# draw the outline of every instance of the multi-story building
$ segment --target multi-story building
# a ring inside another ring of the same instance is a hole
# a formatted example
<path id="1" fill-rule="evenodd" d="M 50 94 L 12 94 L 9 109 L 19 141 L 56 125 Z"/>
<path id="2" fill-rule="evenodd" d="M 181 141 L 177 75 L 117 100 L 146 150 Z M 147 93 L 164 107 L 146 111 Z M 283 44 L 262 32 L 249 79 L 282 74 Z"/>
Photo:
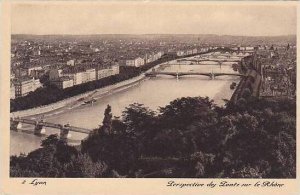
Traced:
<path id="1" fill-rule="evenodd" d="M 146 64 L 147 63 L 151 63 L 150 62 L 154 61 L 154 56 L 151 54 L 146 54 L 145 59 Z"/>
<path id="2" fill-rule="evenodd" d="M 206 52 L 210 49 L 208 48 L 201 48 L 200 51 L 202 52 Z"/>
<path id="3" fill-rule="evenodd" d="M 18 79 L 13 82 L 15 87 L 15 98 L 20 97 L 28 95 L 29 93 L 35 91 L 37 88 L 42 87 L 42 84 L 41 84 L 39 79 L 30 78 L 26 77 L 27 78 Z"/>
<path id="4" fill-rule="evenodd" d="M 115 75 L 120 73 L 119 70 L 119 65 L 113 65 L 109 68 L 112 70 L 112 75 Z"/>
<path id="5" fill-rule="evenodd" d="M 11 80 L 10 87 L 10 99 L 15 99 L 15 87 L 13 82 Z"/>
<path id="6" fill-rule="evenodd" d="M 128 59 L 125 61 L 125 65 L 128 66 L 135 66 L 135 60 L 133 59 Z"/>
<path id="7" fill-rule="evenodd" d="M 69 66 L 74 66 L 75 64 L 75 60 L 69 60 L 69 62 L 68 60 L 66 64 Z"/>
<path id="8" fill-rule="evenodd" d="M 108 68 L 100 69 L 98 69 L 96 75 L 97 73 L 97 80 L 103 78 L 118 74 L 119 74 L 119 67 L 118 65 L 114 65 Z"/>
<path id="9" fill-rule="evenodd" d="M 19 68 L 17 70 L 16 68 L 15 76 L 18 78 L 20 78 L 28 76 L 28 70 L 27 69 Z"/>
<path id="10" fill-rule="evenodd" d="M 108 67 L 99 69 L 100 68 L 92 68 L 85 70 L 77 71 L 79 70 L 73 69 L 71 70 L 67 69 L 61 72 L 61 70 L 55 69 L 51 70 L 49 74 L 50 81 L 57 86 L 62 89 L 63 89 L 84 83 L 96 80 L 110 76 L 114 75 L 119 74 L 119 65 L 113 65 Z"/>
<path id="11" fill-rule="evenodd" d="M 193 54 L 193 50 L 187 50 L 187 55 L 189 55 Z"/>
<path id="12" fill-rule="evenodd" d="M 56 85 L 58 88 L 63 89 L 71 87 L 75 84 L 74 83 L 73 79 L 67 76 L 62 76 L 64 77 L 61 77 L 58 79 L 54 81 L 51 82 Z"/>
<path id="13" fill-rule="evenodd" d="M 125 61 L 125 65 L 128 66 L 132 66 L 139 67 L 145 64 L 145 62 L 144 58 L 138 57 L 132 57 L 134 58 L 130 58 Z"/>
<path id="14" fill-rule="evenodd" d="M 83 83 L 83 75 L 82 77 L 83 73 L 84 72 L 77 72 L 73 74 L 72 75 L 73 80 L 74 84 L 74 85 L 78 85 Z"/>
<path id="15" fill-rule="evenodd" d="M 96 80 L 96 69 L 90 69 L 86 70 L 84 73 L 83 71 L 83 76 L 82 81 L 83 83 L 92 81 Z"/>
<path id="16" fill-rule="evenodd" d="M 135 59 L 135 66 L 138 67 L 143 66 L 145 64 L 145 60 L 143 58 L 139 57 L 138 57 L 136 58 Z"/>
<path id="17" fill-rule="evenodd" d="M 159 57 L 160 59 L 164 54 L 164 52 L 162 51 L 160 51 L 157 53 Z"/>
<path id="18" fill-rule="evenodd" d="M 160 51 L 156 53 L 146 54 L 144 60 L 145 63 L 149 63 L 154 61 L 157 60 L 162 57 L 163 53 L 164 52 Z"/>
<path id="19" fill-rule="evenodd" d="M 177 56 L 181 56 L 185 55 L 185 52 L 183 51 L 177 51 Z"/>
<path id="20" fill-rule="evenodd" d="M 41 76 L 45 74 L 45 70 L 32 70 L 29 76 L 32 77 L 37 78 L 41 78 Z"/>
<path id="21" fill-rule="evenodd" d="M 28 72 L 27 74 L 30 75 L 32 74 L 32 71 L 38 70 L 42 70 L 43 69 L 42 66 L 34 66 L 26 68 Z"/>

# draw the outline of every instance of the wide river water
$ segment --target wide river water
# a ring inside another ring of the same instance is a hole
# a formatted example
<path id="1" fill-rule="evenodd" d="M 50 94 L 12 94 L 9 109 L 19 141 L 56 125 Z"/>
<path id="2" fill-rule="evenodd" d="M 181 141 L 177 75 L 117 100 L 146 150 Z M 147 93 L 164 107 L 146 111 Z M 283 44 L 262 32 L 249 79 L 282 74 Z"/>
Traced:
<path id="1" fill-rule="evenodd" d="M 125 107 L 135 102 L 143 104 L 151 109 L 156 110 L 161 106 L 165 106 L 173 100 L 177 98 L 184 97 L 208 96 L 210 98 L 214 99 L 215 103 L 219 105 L 224 105 L 223 99 L 230 99 L 233 92 L 230 88 L 230 84 L 233 82 L 238 82 L 240 78 L 235 76 L 223 76 L 217 77 L 213 80 L 206 76 L 187 76 L 181 77 L 177 80 L 174 76 L 158 76 L 154 78 L 148 78 L 129 88 L 111 93 L 104 96 L 97 100 L 97 102 L 92 105 L 84 105 L 71 109 L 65 108 L 60 114 L 45 115 L 45 120 L 48 122 L 53 122 L 61 124 L 69 123 L 71 125 L 90 129 L 97 128 L 101 123 L 104 116 L 104 111 L 108 103 L 112 108 L 112 112 L 114 116 L 120 116 Z M 17 132 L 15 131 L 11 131 L 10 136 L 10 155 L 17 155 L 21 153 L 27 153 L 35 149 L 39 148 L 41 140 L 47 135 L 55 133 L 59 133 L 59 131 L 54 129 L 46 129 L 46 135 L 41 137 L 33 135 L 33 127 L 28 125 L 23 125 L 22 130 Z M 232 63 L 224 63 L 221 68 L 213 62 L 211 64 L 199 65 L 168 65 L 164 66 L 164 71 L 173 72 L 187 72 L 191 71 L 212 72 L 232 73 L 234 72 L 231 66 Z M 79 144 L 81 140 L 88 135 L 72 132 L 69 142 L 71 144 Z M 36 118 L 37 116 L 29 118 Z"/>

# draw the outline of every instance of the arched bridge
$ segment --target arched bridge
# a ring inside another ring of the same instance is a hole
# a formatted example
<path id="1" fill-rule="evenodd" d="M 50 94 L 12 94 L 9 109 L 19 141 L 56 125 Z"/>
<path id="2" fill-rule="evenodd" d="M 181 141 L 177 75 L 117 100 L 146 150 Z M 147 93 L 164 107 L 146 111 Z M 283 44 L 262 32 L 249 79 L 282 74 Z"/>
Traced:
<path id="1" fill-rule="evenodd" d="M 220 65 L 225 62 L 235 62 L 237 63 L 241 61 L 242 60 L 236 59 L 211 59 L 207 58 L 209 59 L 180 59 L 176 61 L 181 62 L 185 61 L 190 62 L 194 62 L 198 64 L 201 62 L 215 62 L 219 65 Z"/>
<path id="2" fill-rule="evenodd" d="M 188 75 L 192 75 L 207 76 L 214 80 L 215 77 L 222 76 L 241 76 L 243 77 L 247 75 L 236 73 L 210 73 L 192 72 L 172 72 L 156 71 L 152 71 L 154 72 L 145 73 L 145 76 L 154 77 L 156 77 L 158 75 L 166 75 L 173 76 L 178 78 L 182 76 Z"/>
<path id="3" fill-rule="evenodd" d="M 58 129 L 60 133 L 60 138 L 62 139 L 66 139 L 70 137 L 70 131 L 75 132 L 86 134 L 88 134 L 93 130 L 78 127 L 72 126 L 68 124 L 65 125 L 47 122 L 42 120 L 34 120 L 22 118 L 12 118 L 10 119 L 11 129 L 13 130 L 17 130 L 21 129 L 23 124 L 27 124 L 35 126 L 34 127 L 34 134 L 36 135 L 40 135 L 44 133 L 45 133 L 46 129 L 44 128 L 47 127 Z"/>

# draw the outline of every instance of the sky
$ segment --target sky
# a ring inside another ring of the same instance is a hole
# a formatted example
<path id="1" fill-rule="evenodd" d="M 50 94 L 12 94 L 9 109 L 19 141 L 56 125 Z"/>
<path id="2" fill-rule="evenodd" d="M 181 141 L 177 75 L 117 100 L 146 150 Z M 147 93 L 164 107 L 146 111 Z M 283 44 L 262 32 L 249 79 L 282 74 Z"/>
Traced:
<path id="1" fill-rule="evenodd" d="M 222 5 L 214 3 L 201 4 L 198 2 L 191 2 L 187 3 L 183 2 L 176 3 L 168 2 L 108 2 L 72 3 L 68 2 L 36 3 L 13 3 L 11 10 L 11 30 L 12 34 L 114 34 L 206 34 L 229 35 L 258 36 L 270 36 L 296 34 L 296 6 L 279 4 L 269 5 L 224 4 Z"/>

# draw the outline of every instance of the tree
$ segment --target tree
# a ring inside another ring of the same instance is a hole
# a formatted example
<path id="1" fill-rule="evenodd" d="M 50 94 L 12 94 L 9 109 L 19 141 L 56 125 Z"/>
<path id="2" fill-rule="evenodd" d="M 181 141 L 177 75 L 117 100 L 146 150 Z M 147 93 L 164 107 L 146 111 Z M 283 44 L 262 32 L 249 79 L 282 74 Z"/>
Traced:
<path id="1" fill-rule="evenodd" d="M 122 114 L 122 120 L 127 127 L 127 129 L 126 131 L 137 135 L 144 133 L 141 131 L 146 131 L 146 130 L 148 127 L 149 126 L 155 122 L 155 112 L 154 112 L 148 108 L 143 106 L 143 104 L 133 103 L 135 104 L 131 104 L 127 107 L 125 109 Z"/>
<path id="2" fill-rule="evenodd" d="M 103 162 L 107 164 L 107 169 L 105 177 L 112 175 L 112 171 L 114 170 L 123 175 L 129 174 L 130 170 L 137 159 L 139 155 L 138 151 L 137 142 L 135 136 L 132 136 L 132 132 L 123 131 L 124 126 L 122 122 L 113 121 L 111 118 L 112 115 L 110 106 L 109 105 L 105 111 L 105 117 L 103 121 L 103 126 L 99 128 L 101 133 L 91 134 L 86 139 L 82 141 L 81 148 L 81 153 L 89 155 L 93 162 Z M 113 129 L 117 127 L 119 129 Z M 105 132 L 111 132 L 109 133 L 103 133 Z M 110 133 L 115 132 L 117 133 Z"/>
<path id="3" fill-rule="evenodd" d="M 280 100 L 276 99 L 269 100 L 254 98 L 240 98 L 237 103 L 226 107 L 218 107 L 208 98 L 197 97 L 193 98 L 189 97 L 176 99 L 166 106 L 161 108 L 158 114 L 140 104 L 135 103 L 127 107 L 124 111 L 121 118 L 112 119 L 111 106 L 107 107 L 104 114 L 103 125 L 93 133 L 83 140 L 80 149 L 70 146 L 66 142 L 59 139 L 57 135 L 51 135 L 42 141 L 40 148 L 26 155 L 12 156 L 10 161 L 11 167 L 11 176 L 20 177 L 24 176 L 33 177 L 186 177 L 216 178 L 214 177 L 231 178 L 296 178 L 296 101 L 287 99 Z"/>
<path id="4" fill-rule="evenodd" d="M 232 67 L 234 71 L 238 71 L 238 64 L 234 63 L 233 65 L 232 63 Z"/>
<path id="5" fill-rule="evenodd" d="M 249 88 L 245 88 L 243 91 L 242 96 L 243 98 L 247 99 L 251 96 L 251 92 Z"/>
<path id="6" fill-rule="evenodd" d="M 189 125 L 195 120 L 201 122 L 204 126 L 211 122 L 215 120 L 216 112 L 214 111 L 215 105 L 208 97 L 204 98 L 200 97 L 191 98 L 193 97 L 186 97 L 178 99 L 173 101 L 168 105 L 163 108 L 160 108 L 160 119 L 166 127 L 172 127 L 180 129 L 183 129 Z"/>
<path id="7" fill-rule="evenodd" d="M 76 157 L 73 157 L 70 162 L 65 165 L 66 175 L 66 177 L 81 178 L 88 178 L 103 177 L 103 175 L 107 169 L 107 165 L 105 163 L 99 162 L 95 162 L 95 164 L 87 154 L 80 154 Z"/>
<path id="8" fill-rule="evenodd" d="M 99 133 L 106 134 L 108 135 L 112 133 L 112 121 L 111 106 L 109 105 L 108 104 L 106 109 L 105 109 L 103 122 L 101 123 L 103 124 L 99 129 Z"/>
<path id="9" fill-rule="evenodd" d="M 242 97 L 238 99 L 236 105 L 236 110 L 244 111 L 246 109 L 247 101 L 246 102 L 245 98 Z"/>
<path id="10" fill-rule="evenodd" d="M 261 178 L 264 176 L 259 172 L 258 167 L 254 168 L 253 168 L 249 166 L 245 166 L 240 169 L 238 170 L 233 169 L 230 174 L 230 178 Z"/>
<path id="11" fill-rule="evenodd" d="M 64 164 L 70 162 L 71 158 L 78 156 L 78 151 L 72 146 L 68 146 L 66 142 L 60 140 L 57 135 L 51 135 L 41 142 L 42 147 L 29 153 L 27 156 L 23 155 L 19 157 L 11 157 L 11 166 L 15 171 L 12 172 L 12 174 L 23 176 L 24 175 L 32 177 L 36 176 L 43 177 L 61 177 L 65 176 Z"/>

